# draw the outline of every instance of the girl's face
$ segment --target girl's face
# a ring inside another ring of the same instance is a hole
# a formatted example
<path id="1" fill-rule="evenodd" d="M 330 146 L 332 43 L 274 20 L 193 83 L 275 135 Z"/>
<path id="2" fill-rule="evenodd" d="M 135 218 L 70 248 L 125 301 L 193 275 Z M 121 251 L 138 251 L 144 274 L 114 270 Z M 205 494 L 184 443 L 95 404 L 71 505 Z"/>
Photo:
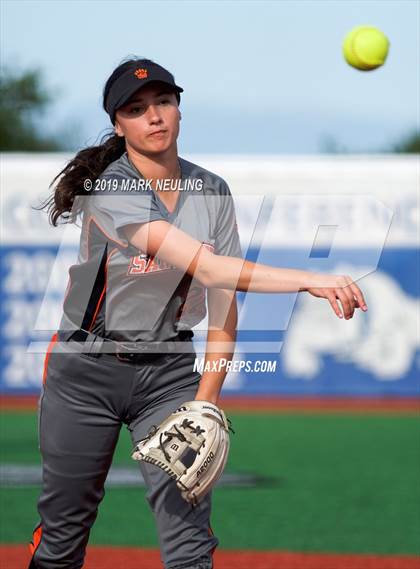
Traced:
<path id="1" fill-rule="evenodd" d="M 170 149 L 176 147 L 176 142 L 179 132 L 180 115 L 176 95 L 164 84 L 155 83 L 146 86 L 137 91 L 124 106 L 118 109 L 115 116 L 115 132 L 120 136 L 125 136 L 127 146 L 142 154 L 149 155 L 156 155 L 164 153 Z"/>

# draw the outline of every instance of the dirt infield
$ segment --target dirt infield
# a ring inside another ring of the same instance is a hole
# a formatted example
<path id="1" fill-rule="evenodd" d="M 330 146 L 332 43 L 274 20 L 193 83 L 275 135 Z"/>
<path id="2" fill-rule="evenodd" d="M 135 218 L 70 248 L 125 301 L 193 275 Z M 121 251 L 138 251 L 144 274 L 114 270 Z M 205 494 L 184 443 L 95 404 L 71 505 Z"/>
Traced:
<path id="1" fill-rule="evenodd" d="M 420 414 L 420 398 L 356 398 L 350 397 L 346 398 L 328 397 L 267 397 L 244 396 L 240 397 L 224 397 L 219 405 L 228 412 L 234 411 L 251 413 L 272 412 L 340 413 L 393 414 L 399 415 L 404 414 Z M 34 411 L 37 407 L 38 396 L 10 396 L 2 395 L 0 399 L 0 410 L 19 411 Z"/>
<path id="2" fill-rule="evenodd" d="M 214 561 L 214 569 L 420 569 L 420 559 L 411 556 L 344 555 L 316 553 L 312 554 L 275 551 L 226 551 L 220 550 L 215 552 Z M 158 550 L 151 549 L 106 547 L 90 546 L 88 551 L 84 569 L 162 569 Z M 0 550 L 0 566 L 9 569 L 24 569 L 29 562 L 30 556 L 28 547 L 23 545 L 13 546 L 1 545 Z"/>

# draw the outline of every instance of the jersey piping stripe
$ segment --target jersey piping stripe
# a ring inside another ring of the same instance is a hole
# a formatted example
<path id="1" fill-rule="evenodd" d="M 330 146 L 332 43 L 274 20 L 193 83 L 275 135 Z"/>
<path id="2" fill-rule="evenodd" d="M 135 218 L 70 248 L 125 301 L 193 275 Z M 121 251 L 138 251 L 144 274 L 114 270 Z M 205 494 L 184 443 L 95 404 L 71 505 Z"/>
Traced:
<path id="1" fill-rule="evenodd" d="M 93 215 L 88 217 L 87 226 L 87 255 L 89 259 L 89 244 L 90 226 L 92 222 L 96 225 L 100 232 L 104 234 L 109 240 L 118 244 L 127 249 L 128 245 L 123 243 L 117 240 L 113 240 L 103 229 L 99 224 Z M 69 273 L 69 277 L 65 293 L 64 292 L 63 307 L 71 288 L 71 276 Z"/>
<path id="2" fill-rule="evenodd" d="M 119 249 L 115 248 L 109 253 L 104 269 L 104 285 L 99 299 L 96 307 L 94 313 L 92 320 L 88 328 L 89 331 L 91 331 L 93 327 L 97 317 L 99 311 L 103 301 L 103 299 L 106 293 L 107 285 L 107 276 L 108 266 L 112 255 Z"/>
<path id="3" fill-rule="evenodd" d="M 128 249 L 129 245 L 111 237 L 108 234 L 98 222 L 94 215 L 90 215 L 87 222 L 86 254 L 89 261 L 90 255 L 90 238 L 92 234 L 91 226 L 94 224 L 99 232 L 105 237 L 105 249 L 109 242 L 116 244 L 125 249 Z M 95 323 L 103 298 L 106 287 L 106 279 L 105 268 L 104 270 L 104 283 L 95 307 L 90 323 L 85 322 L 86 317 L 91 313 L 89 307 L 91 301 L 89 301 L 86 314 L 81 327 L 90 331 Z M 109 258 L 114 251 L 114 248 L 107 258 L 105 267 L 110 259 Z"/>
<path id="4" fill-rule="evenodd" d="M 90 227 L 92 223 L 96 223 L 95 224 L 102 234 L 110 241 L 119 245 L 124 248 L 128 248 L 130 244 L 124 242 L 117 239 L 115 239 L 108 235 L 106 231 L 101 227 L 94 215 L 90 215 L 87 222 L 87 250 L 89 253 L 89 236 L 91 235 L 91 231 Z"/>
<path id="5" fill-rule="evenodd" d="M 52 350 L 55 343 L 57 342 L 58 334 L 59 333 L 55 332 L 52 337 L 49 343 L 44 361 L 43 376 L 43 385 L 46 382 L 48 365 L 50 354 Z"/>

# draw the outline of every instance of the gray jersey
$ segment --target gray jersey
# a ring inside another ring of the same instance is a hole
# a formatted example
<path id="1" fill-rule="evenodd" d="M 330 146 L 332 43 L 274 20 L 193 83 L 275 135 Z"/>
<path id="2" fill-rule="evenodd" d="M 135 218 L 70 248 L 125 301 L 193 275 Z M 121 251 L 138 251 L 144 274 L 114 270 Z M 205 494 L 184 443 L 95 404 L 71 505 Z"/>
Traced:
<path id="1" fill-rule="evenodd" d="M 109 165 L 94 184 L 91 194 L 83 200 L 83 216 L 78 263 L 70 268 L 69 283 L 64 304 L 64 315 L 61 328 L 80 327 L 99 335 L 119 341 L 165 341 L 175 338 L 180 330 L 189 330 L 206 316 L 205 289 L 196 279 L 158 258 L 147 254 L 137 249 L 127 241 L 123 229 L 128 224 L 162 220 L 169 222 L 190 235 L 218 255 L 242 257 L 233 200 L 227 184 L 221 177 L 179 157 L 182 174 L 181 187 L 175 209 L 171 214 L 159 197 L 130 161 L 126 152 L 120 158 Z"/>

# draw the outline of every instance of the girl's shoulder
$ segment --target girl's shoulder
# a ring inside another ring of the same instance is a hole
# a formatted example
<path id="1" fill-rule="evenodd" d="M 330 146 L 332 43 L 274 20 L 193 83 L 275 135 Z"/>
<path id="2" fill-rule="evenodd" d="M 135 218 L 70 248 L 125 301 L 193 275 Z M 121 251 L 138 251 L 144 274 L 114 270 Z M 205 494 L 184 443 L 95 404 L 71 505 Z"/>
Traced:
<path id="1" fill-rule="evenodd" d="M 179 159 L 184 177 L 202 179 L 206 192 L 206 193 L 218 195 L 230 195 L 230 191 L 227 182 L 219 175 L 199 165 L 179 157 Z"/>
<path id="2" fill-rule="evenodd" d="M 120 156 L 120 157 L 109 164 L 103 171 L 97 179 L 104 179 L 106 180 L 111 178 L 120 179 L 135 178 L 139 178 L 139 173 L 133 168 L 128 159 L 127 153 L 126 152 Z"/>

